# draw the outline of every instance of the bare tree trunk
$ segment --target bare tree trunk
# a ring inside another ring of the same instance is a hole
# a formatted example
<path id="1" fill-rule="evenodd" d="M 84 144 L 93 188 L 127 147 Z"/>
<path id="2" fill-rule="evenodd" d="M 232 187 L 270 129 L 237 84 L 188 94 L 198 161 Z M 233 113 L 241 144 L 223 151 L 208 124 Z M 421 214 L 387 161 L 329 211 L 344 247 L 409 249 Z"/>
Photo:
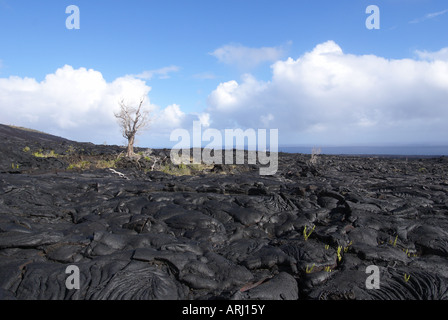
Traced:
<path id="1" fill-rule="evenodd" d="M 127 155 L 127 157 L 131 158 L 134 154 L 133 147 L 134 143 L 135 135 L 131 135 L 133 136 L 128 137 Z"/>
<path id="2" fill-rule="evenodd" d="M 120 105 L 120 112 L 114 114 L 117 119 L 120 126 L 122 130 L 123 137 L 127 139 L 128 143 L 126 155 L 128 158 L 132 158 L 134 155 L 134 147 L 135 136 L 139 131 L 147 126 L 149 122 L 148 115 L 148 111 L 141 109 L 145 98 L 142 98 L 137 108 L 130 107 L 125 104 L 123 100 L 119 103 Z"/>

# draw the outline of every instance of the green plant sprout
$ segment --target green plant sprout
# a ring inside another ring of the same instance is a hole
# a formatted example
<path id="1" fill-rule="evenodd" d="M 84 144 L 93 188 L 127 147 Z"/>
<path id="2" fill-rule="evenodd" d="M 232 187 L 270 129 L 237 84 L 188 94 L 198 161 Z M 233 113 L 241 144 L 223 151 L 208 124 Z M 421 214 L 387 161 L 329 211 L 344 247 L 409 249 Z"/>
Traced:
<path id="1" fill-rule="evenodd" d="M 347 253 L 349 248 L 352 244 L 352 241 L 350 241 L 350 243 L 345 247 L 344 248 L 344 253 Z"/>
<path id="2" fill-rule="evenodd" d="M 395 247 L 397 242 L 398 236 L 398 234 L 395 238 L 395 239 L 392 243 L 392 240 L 389 241 L 389 244 L 393 245 Z"/>
<path id="3" fill-rule="evenodd" d="M 327 272 L 332 272 L 332 270 L 330 266 L 327 266 L 323 269 Z"/>
<path id="4" fill-rule="evenodd" d="M 304 238 L 306 242 L 310 236 L 315 229 L 315 226 L 313 226 L 313 227 L 309 233 L 307 235 L 306 229 L 307 231 L 307 226 L 305 225 L 303 232 Z"/>
<path id="5" fill-rule="evenodd" d="M 313 263 L 312 267 L 310 269 L 309 266 L 306 266 L 306 272 L 307 274 L 311 273 L 314 268 L 315 264 Z"/>
<path id="6" fill-rule="evenodd" d="M 403 248 L 403 250 L 408 257 L 410 257 L 409 249 L 404 250 Z"/>
<path id="7" fill-rule="evenodd" d="M 404 277 L 405 282 L 408 282 L 410 278 L 410 275 L 407 275 L 405 272 Z"/>
<path id="8" fill-rule="evenodd" d="M 338 261 L 340 262 L 342 258 L 341 254 L 342 246 L 338 246 L 337 253 Z"/>
<path id="9" fill-rule="evenodd" d="M 329 245 L 327 245 L 329 244 L 325 245 L 325 249 L 328 250 L 329 249 Z"/>
<path id="10" fill-rule="evenodd" d="M 417 257 L 417 253 L 416 253 L 410 254 L 412 253 L 408 250 L 410 249 L 402 249 L 408 257 Z"/>

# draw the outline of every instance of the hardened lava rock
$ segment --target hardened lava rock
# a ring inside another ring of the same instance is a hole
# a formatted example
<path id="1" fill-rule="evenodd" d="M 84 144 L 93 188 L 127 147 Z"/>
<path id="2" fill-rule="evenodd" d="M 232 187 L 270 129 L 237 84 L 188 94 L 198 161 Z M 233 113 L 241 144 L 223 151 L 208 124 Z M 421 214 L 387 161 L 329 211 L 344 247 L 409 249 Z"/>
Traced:
<path id="1" fill-rule="evenodd" d="M 443 157 L 434 158 L 366 157 L 321 155 L 311 164 L 309 155 L 279 153 L 279 169 L 274 176 L 260 176 L 257 165 L 228 165 L 177 167 L 170 163 L 168 150 L 142 150 L 138 160 L 123 160 L 121 147 L 79 143 L 48 135 L 0 125 L 0 299 L 135 300 L 185 300 L 189 299 L 270 300 L 322 299 L 329 300 L 366 300 L 448 299 L 448 160 Z M 368 266 L 378 266 L 379 289 L 367 289 Z M 79 290 L 66 285 L 76 275 L 79 280 Z M 79 274 L 67 272 L 68 266 L 76 266 Z"/>

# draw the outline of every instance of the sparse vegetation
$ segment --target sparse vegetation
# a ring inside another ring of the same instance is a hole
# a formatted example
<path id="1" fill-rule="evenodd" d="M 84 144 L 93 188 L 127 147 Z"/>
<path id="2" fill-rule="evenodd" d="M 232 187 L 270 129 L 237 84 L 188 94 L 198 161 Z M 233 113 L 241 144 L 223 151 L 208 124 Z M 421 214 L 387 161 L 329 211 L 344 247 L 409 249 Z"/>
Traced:
<path id="1" fill-rule="evenodd" d="M 163 166 L 161 171 L 168 174 L 176 176 L 189 175 L 191 175 L 191 170 L 187 165 L 183 164 L 178 164 L 180 165 L 167 165 Z"/>
<path id="2" fill-rule="evenodd" d="M 418 257 L 418 254 L 416 252 L 412 253 L 410 251 L 408 248 L 404 249 L 404 248 L 402 249 L 408 257 Z"/>
<path id="3" fill-rule="evenodd" d="M 65 154 L 70 155 L 75 153 L 76 151 L 76 150 L 74 146 L 70 145 L 66 151 L 65 150 Z"/>
<path id="4" fill-rule="evenodd" d="M 389 243 L 390 244 L 395 247 L 396 247 L 397 242 L 398 238 L 398 235 L 396 236 L 394 241 L 390 240 Z"/>
<path id="5" fill-rule="evenodd" d="M 90 160 L 83 160 L 72 162 L 71 162 L 67 168 L 67 170 L 72 170 L 76 169 L 80 170 L 93 169 L 101 169 L 116 168 L 117 164 L 117 160 L 92 159 Z"/>
<path id="6" fill-rule="evenodd" d="M 68 170 L 79 169 L 83 170 L 87 169 L 91 166 L 91 162 L 87 161 L 78 161 L 80 162 L 72 163 L 67 167 Z"/>
<path id="7" fill-rule="evenodd" d="M 201 164 L 182 164 L 182 163 L 178 165 L 170 164 L 169 164 L 162 166 L 160 170 L 161 171 L 168 174 L 176 176 L 189 175 L 193 175 L 193 174 L 202 172 L 205 170 L 214 168 L 213 167 L 213 165 Z"/>
<path id="8" fill-rule="evenodd" d="M 353 243 L 351 240 L 349 244 L 348 242 L 348 244 L 345 248 L 344 246 L 344 253 L 347 253 L 350 247 Z"/>
<path id="9" fill-rule="evenodd" d="M 38 151 L 37 151 L 31 154 L 35 157 L 40 158 L 47 158 L 52 157 L 57 158 L 59 155 L 54 152 L 54 150 L 49 151 L 44 153 L 42 149 Z"/>
<path id="10" fill-rule="evenodd" d="M 410 275 L 407 275 L 405 272 L 404 277 L 405 282 L 408 282 L 410 279 Z"/>
<path id="11" fill-rule="evenodd" d="M 337 251 L 337 256 L 339 263 L 342 259 L 342 257 L 341 252 L 343 247 L 342 246 L 338 246 Z"/>
<path id="12" fill-rule="evenodd" d="M 97 161 L 96 162 L 95 167 L 98 168 L 102 169 L 109 168 L 115 168 L 116 166 L 116 160 L 99 160 Z"/>
<path id="13" fill-rule="evenodd" d="M 309 233 L 307 233 L 307 226 L 305 226 L 303 232 L 304 240 L 307 241 L 310 236 L 315 229 L 315 226 L 313 226 L 313 227 Z"/>
<path id="14" fill-rule="evenodd" d="M 306 270 L 305 270 L 307 274 L 311 273 L 313 270 L 315 266 L 314 262 L 313 264 L 310 269 L 309 266 L 306 266 Z"/>

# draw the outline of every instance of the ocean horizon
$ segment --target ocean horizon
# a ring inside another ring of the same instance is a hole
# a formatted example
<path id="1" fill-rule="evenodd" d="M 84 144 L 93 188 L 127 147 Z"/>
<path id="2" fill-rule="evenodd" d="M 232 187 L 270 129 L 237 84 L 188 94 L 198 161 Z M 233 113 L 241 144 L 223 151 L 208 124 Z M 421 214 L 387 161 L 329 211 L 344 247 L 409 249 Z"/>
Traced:
<path id="1" fill-rule="evenodd" d="M 318 146 L 314 147 L 310 146 L 278 146 L 278 152 L 283 153 L 313 154 L 313 149 L 320 150 L 319 154 L 334 155 L 346 155 L 369 156 L 396 156 L 400 157 L 404 156 L 413 157 L 431 157 L 448 156 L 448 146 Z M 234 146 L 235 149 L 240 150 L 250 150 L 254 151 L 257 150 L 257 146 Z M 172 149 L 169 147 L 158 147 L 164 149 Z M 226 147 L 222 147 L 220 150 L 225 151 Z M 201 146 L 201 148 L 207 148 L 207 146 Z M 215 146 L 215 150 L 220 148 Z M 159 149 L 156 146 L 154 149 Z M 269 145 L 267 149 L 269 152 Z"/>
<path id="2" fill-rule="evenodd" d="M 317 146 L 316 147 L 304 146 L 279 146 L 278 151 L 286 153 L 294 153 L 311 154 L 313 149 L 320 149 L 320 154 L 335 155 L 362 155 L 369 156 L 367 155 L 378 156 L 448 156 L 448 146 L 325 146 L 321 147 Z"/>

